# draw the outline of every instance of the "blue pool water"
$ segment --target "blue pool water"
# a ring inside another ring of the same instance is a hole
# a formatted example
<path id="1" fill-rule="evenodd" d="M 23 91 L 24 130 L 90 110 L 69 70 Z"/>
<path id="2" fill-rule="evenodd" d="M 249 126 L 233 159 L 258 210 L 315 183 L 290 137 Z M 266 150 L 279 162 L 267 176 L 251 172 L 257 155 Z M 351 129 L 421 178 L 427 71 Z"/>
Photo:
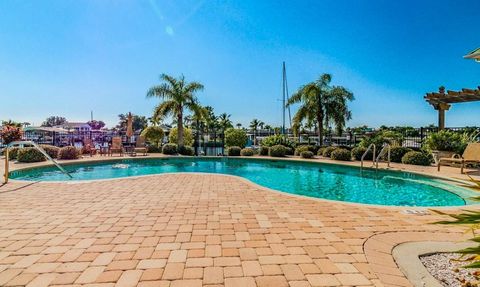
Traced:
<path id="1" fill-rule="evenodd" d="M 442 180 L 405 172 L 387 171 L 376 171 L 365 168 L 362 173 L 358 167 L 307 162 L 300 162 L 276 160 L 217 158 L 141 158 L 137 159 L 121 159 L 113 161 L 67 165 L 65 167 L 72 175 L 74 180 L 91 180 L 179 172 L 201 172 L 227 174 L 239 176 L 266 187 L 284 192 L 318 198 L 359 203 L 401 206 L 456 206 L 470 204 L 468 198 L 474 195 L 472 191 L 446 182 Z M 12 179 L 36 181 L 66 181 L 70 179 L 54 167 L 41 167 L 11 172 Z"/>

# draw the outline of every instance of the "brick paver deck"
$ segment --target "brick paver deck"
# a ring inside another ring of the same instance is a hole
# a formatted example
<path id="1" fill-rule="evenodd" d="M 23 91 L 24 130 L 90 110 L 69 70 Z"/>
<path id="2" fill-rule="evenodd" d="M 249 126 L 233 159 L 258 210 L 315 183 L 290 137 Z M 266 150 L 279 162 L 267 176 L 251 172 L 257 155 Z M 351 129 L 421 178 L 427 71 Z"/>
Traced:
<path id="1" fill-rule="evenodd" d="M 47 286 L 51 285 L 100 286 L 275 286 L 408 286 L 409 284 L 391 257 L 391 249 L 401 242 L 424 240 L 459 240 L 462 231 L 451 227 L 428 224 L 439 219 L 438 215 L 410 215 L 402 212 L 405 208 L 376 207 L 311 199 L 287 195 L 260 187 L 240 178 L 220 175 L 185 174 L 164 175 L 70 184 L 66 183 L 36 183 L 12 182 L 0 188 L 0 286 Z"/>

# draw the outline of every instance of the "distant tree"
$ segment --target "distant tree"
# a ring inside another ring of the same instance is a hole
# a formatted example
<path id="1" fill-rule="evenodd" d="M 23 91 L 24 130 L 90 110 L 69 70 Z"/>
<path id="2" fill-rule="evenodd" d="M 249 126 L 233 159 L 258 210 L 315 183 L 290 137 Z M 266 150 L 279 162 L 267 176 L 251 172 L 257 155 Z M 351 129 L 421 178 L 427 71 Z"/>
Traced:
<path id="1" fill-rule="evenodd" d="M 4 121 L 2 121 L 1 125 L 4 126 L 6 126 L 19 127 L 19 128 L 22 127 L 22 123 L 16 122 L 9 119 L 10 120 Z"/>
<path id="2" fill-rule="evenodd" d="M 241 123 L 237 123 L 236 126 L 239 130 L 242 126 L 242 124 Z"/>
<path id="3" fill-rule="evenodd" d="M 132 127 L 134 131 L 140 131 L 147 127 L 148 123 L 148 119 L 144 116 L 133 115 L 132 120 Z M 124 114 L 120 114 L 118 115 L 119 119 L 119 123 L 116 127 L 117 129 L 122 131 L 126 131 L 127 127 L 128 113 Z"/>
<path id="4" fill-rule="evenodd" d="M 298 124 L 304 121 L 311 122 L 316 121 L 318 126 L 317 130 L 320 144 L 323 144 L 324 127 L 328 127 L 331 122 L 335 123 L 337 133 L 342 131 L 345 126 L 347 120 L 351 119 L 351 112 L 348 108 L 347 102 L 354 99 L 353 94 L 343 87 L 339 86 L 330 87 L 331 78 L 331 74 L 322 74 L 317 81 L 309 83 L 299 89 L 296 93 L 292 95 L 288 101 L 287 106 L 297 103 L 302 103 L 297 111 L 293 119 L 293 124 Z"/>
<path id="5" fill-rule="evenodd" d="M 249 127 L 252 129 L 253 133 L 253 142 L 255 146 L 256 144 L 256 131 L 257 131 L 259 126 L 260 126 L 261 121 L 260 121 L 257 119 L 253 119 L 250 123 Z"/>
<path id="6" fill-rule="evenodd" d="M 154 86 L 149 89 L 147 93 L 147 97 L 155 97 L 159 98 L 163 101 L 155 108 L 153 117 L 160 119 L 170 115 L 177 119 L 178 135 L 177 141 L 178 146 L 184 146 L 184 130 L 183 123 L 185 110 L 194 110 L 198 104 L 195 94 L 197 92 L 203 90 L 203 85 L 197 82 L 186 82 L 183 75 L 178 78 L 163 74 L 160 77 L 162 84 Z"/>
<path id="7" fill-rule="evenodd" d="M 106 124 L 102 121 L 92 120 L 86 123 L 94 130 L 98 130 L 102 129 L 105 125 Z"/>
<path id="8" fill-rule="evenodd" d="M 20 127 L 12 125 L 4 125 L 0 131 L 0 137 L 2 140 L 4 144 L 8 144 L 14 141 L 16 141 L 21 140 L 22 136 L 22 132 Z"/>
<path id="9" fill-rule="evenodd" d="M 62 125 L 66 123 L 67 123 L 67 121 L 65 117 L 55 116 L 50 116 L 40 125 L 43 127 L 49 127 Z"/>
<path id="10" fill-rule="evenodd" d="M 158 126 L 149 126 L 144 129 L 141 134 L 146 140 L 153 143 L 158 147 L 159 147 L 163 139 L 164 133 L 162 129 Z"/>

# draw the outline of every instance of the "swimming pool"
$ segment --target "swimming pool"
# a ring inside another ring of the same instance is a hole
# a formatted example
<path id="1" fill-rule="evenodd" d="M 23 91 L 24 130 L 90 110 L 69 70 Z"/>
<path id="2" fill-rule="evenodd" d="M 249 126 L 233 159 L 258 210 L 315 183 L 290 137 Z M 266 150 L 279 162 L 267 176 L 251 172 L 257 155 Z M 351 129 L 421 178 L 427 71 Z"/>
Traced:
<path id="1" fill-rule="evenodd" d="M 93 180 L 179 172 L 201 172 L 236 175 L 268 188 L 284 192 L 318 198 L 358 203 L 399 206 L 459 206 L 473 203 L 468 199 L 475 195 L 471 190 L 454 185 L 443 180 L 406 172 L 366 169 L 362 171 L 357 167 L 301 161 L 275 160 L 268 160 L 248 158 L 209 158 L 171 157 L 169 158 L 151 158 L 121 159 L 108 161 L 83 163 L 63 165 L 71 174 L 74 180 Z M 14 171 L 10 174 L 12 179 L 35 181 L 69 181 L 68 177 L 52 166 L 47 166 Z"/>

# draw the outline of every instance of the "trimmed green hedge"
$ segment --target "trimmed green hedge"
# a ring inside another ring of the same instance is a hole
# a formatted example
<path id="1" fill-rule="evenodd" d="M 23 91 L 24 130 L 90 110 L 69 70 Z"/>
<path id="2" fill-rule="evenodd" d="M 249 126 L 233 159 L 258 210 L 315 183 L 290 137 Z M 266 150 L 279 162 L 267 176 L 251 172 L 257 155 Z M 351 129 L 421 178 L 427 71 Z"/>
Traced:
<path id="1" fill-rule="evenodd" d="M 425 153 L 414 151 L 410 151 L 405 154 L 402 158 L 402 163 L 407 164 L 417 165 L 428 166 L 432 163 L 429 157 Z"/>
<path id="2" fill-rule="evenodd" d="M 308 151 L 309 150 L 305 151 L 302 151 L 300 154 L 301 157 L 306 159 L 310 159 L 314 157 L 314 153 L 312 151 Z"/>
<path id="3" fill-rule="evenodd" d="M 350 161 L 351 159 L 351 153 L 349 150 L 341 148 L 336 148 L 336 149 L 332 151 L 331 156 L 330 154 L 331 159 L 335 160 L 346 161 Z"/>
<path id="4" fill-rule="evenodd" d="M 331 157 L 332 152 L 337 149 L 337 147 L 329 146 L 330 147 L 325 147 L 327 148 L 323 149 L 322 155 L 325 157 Z"/>
<path id="5" fill-rule="evenodd" d="M 166 143 L 162 148 L 162 153 L 168 155 L 173 155 L 177 154 L 177 149 L 178 151 L 177 144 L 170 143 Z"/>
<path id="6" fill-rule="evenodd" d="M 287 150 L 285 146 L 281 145 L 275 145 L 269 148 L 269 156 L 274 157 L 285 157 Z"/>
<path id="7" fill-rule="evenodd" d="M 67 160 L 78 159 L 80 155 L 80 150 L 73 146 L 67 146 L 59 149 L 58 154 L 58 159 Z"/>
<path id="8" fill-rule="evenodd" d="M 54 158 L 54 159 L 58 157 L 58 155 L 60 148 L 52 145 L 40 145 L 41 148 L 44 149 L 47 154 L 52 158 Z"/>
<path id="9" fill-rule="evenodd" d="M 398 146 L 392 146 L 390 152 L 390 158 L 391 162 L 395 162 L 399 163 L 402 162 L 402 159 L 404 155 L 412 150 L 409 148 Z M 386 159 L 387 159 L 388 155 L 387 154 L 383 157 Z"/>
<path id="10" fill-rule="evenodd" d="M 259 155 L 264 156 L 268 156 L 269 152 L 269 148 L 265 146 L 261 146 L 259 149 Z"/>
<path id="11" fill-rule="evenodd" d="M 179 147 L 178 148 L 178 153 L 182 155 L 189 156 L 193 156 L 195 152 L 193 147 L 189 146 L 181 146 Z"/>
<path id="12" fill-rule="evenodd" d="M 41 162 L 46 160 L 45 156 L 38 150 L 36 148 L 30 147 L 26 147 L 28 148 L 23 148 L 18 150 L 17 155 L 17 161 L 20 162 L 28 163 L 35 162 Z"/>
<path id="13" fill-rule="evenodd" d="M 294 156 L 298 156 L 304 151 L 310 151 L 314 154 L 316 154 L 319 148 L 315 146 L 311 145 L 299 145 L 301 146 L 297 146 L 297 149 L 296 147 Z"/>
<path id="14" fill-rule="evenodd" d="M 227 149 L 228 156 L 240 156 L 241 154 L 241 148 L 237 146 L 232 146 Z"/>
<path id="15" fill-rule="evenodd" d="M 253 156 L 255 153 L 253 149 L 251 148 L 244 148 L 240 151 L 240 155 L 243 156 Z"/>

